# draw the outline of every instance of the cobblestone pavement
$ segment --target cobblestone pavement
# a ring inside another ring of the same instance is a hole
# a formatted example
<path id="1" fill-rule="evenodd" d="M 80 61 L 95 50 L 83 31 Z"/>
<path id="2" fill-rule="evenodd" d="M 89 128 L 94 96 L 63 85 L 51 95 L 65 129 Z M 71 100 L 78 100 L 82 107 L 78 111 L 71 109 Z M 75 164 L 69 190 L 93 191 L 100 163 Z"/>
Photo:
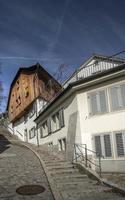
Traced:
<path id="1" fill-rule="evenodd" d="M 6 141 L 3 142 L 1 139 L 1 136 L 3 140 L 3 138 L 2 134 L 0 134 L 0 200 L 32 200 L 30 199 L 37 200 L 54 200 L 44 172 L 41 166 L 37 157 L 29 150 L 27 148 L 11 144 L 5 137 Z M 25 196 L 26 195 L 20 195 L 16 193 L 16 189 L 19 187 L 28 184 L 38 184 L 45 187 L 45 191 L 41 194 Z"/>

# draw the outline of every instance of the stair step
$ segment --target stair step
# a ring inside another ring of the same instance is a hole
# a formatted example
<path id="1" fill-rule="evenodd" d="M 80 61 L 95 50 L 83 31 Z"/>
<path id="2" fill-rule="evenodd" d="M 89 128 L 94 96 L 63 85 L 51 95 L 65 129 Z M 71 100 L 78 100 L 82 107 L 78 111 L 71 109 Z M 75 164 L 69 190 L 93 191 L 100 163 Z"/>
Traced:
<path id="1" fill-rule="evenodd" d="M 58 166 L 50 166 L 48 167 L 47 165 L 47 169 L 50 170 L 54 170 L 67 169 L 74 169 L 74 166 L 72 165 L 64 165 L 60 166 L 56 165 Z"/>
<path id="2" fill-rule="evenodd" d="M 65 161 L 66 162 L 62 162 L 54 163 L 55 162 L 49 163 L 51 162 L 47 163 L 46 164 L 47 167 L 49 167 L 53 166 L 51 167 L 56 166 L 68 166 L 72 165 L 73 167 L 73 164 L 69 162 Z"/>
<path id="3" fill-rule="evenodd" d="M 56 171 L 58 170 L 54 171 L 49 172 L 53 175 L 58 174 L 67 174 L 71 173 L 78 172 L 78 169 L 64 169 L 60 170 Z"/>
<path id="4" fill-rule="evenodd" d="M 63 176 L 63 179 L 74 179 L 72 178 L 82 179 L 88 177 L 86 174 L 72 173 L 74 174 L 68 174 L 70 175 L 65 174 L 65 176 Z M 56 180 L 58 180 L 62 179 L 62 177 L 61 176 L 57 176 L 56 178 L 55 176 Z"/>
<path id="5" fill-rule="evenodd" d="M 46 159 L 46 161 L 42 159 L 45 163 L 46 164 L 55 164 L 59 163 L 57 164 L 62 163 L 66 162 L 67 161 L 57 160 L 50 160 L 52 161 L 48 160 L 48 162 Z"/>

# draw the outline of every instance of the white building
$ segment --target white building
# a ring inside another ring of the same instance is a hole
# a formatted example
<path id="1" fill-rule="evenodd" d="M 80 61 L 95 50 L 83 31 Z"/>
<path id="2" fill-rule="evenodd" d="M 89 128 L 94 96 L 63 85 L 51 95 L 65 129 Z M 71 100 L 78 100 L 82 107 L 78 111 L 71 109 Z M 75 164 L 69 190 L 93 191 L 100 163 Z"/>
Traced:
<path id="1" fill-rule="evenodd" d="M 54 147 L 59 150 L 66 150 L 66 154 L 69 159 L 73 157 L 74 144 L 83 144 L 87 145 L 88 152 L 88 156 L 92 162 L 97 163 L 99 154 L 102 156 L 101 161 L 102 171 L 121 172 L 125 172 L 125 121 L 124 123 L 125 115 L 125 67 L 124 60 L 118 59 L 114 59 L 112 62 L 112 58 L 98 56 L 96 55 L 91 58 L 77 72 L 78 72 L 76 77 L 76 73 L 67 80 L 64 85 L 65 88 L 61 94 L 56 97 L 53 101 L 49 103 L 47 107 L 41 111 L 40 115 L 36 118 L 35 122 L 37 123 L 38 133 L 38 140 L 40 145 L 46 144 Z M 88 164 L 92 167 L 91 163 Z"/>

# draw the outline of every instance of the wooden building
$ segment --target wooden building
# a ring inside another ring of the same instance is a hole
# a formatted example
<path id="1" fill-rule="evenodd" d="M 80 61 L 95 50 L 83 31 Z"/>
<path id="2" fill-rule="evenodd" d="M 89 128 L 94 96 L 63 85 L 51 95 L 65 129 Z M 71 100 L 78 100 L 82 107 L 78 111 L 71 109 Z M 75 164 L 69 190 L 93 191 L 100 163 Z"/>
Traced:
<path id="1" fill-rule="evenodd" d="M 53 98 L 60 92 L 62 88 L 60 84 L 42 67 L 41 68 L 40 64 L 36 64 L 36 65 L 26 68 L 20 68 L 17 73 L 10 87 L 10 91 L 8 101 L 7 108 L 9 116 L 10 121 L 13 123 L 25 114 L 27 110 L 35 100 L 36 99 L 39 97 L 40 97 L 46 101 L 47 102 L 51 100 Z"/>

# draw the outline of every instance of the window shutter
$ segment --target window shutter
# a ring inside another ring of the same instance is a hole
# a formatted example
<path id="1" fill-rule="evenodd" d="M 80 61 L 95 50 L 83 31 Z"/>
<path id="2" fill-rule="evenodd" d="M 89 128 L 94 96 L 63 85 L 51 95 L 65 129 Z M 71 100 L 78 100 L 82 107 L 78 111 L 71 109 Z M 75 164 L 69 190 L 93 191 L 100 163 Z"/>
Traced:
<path id="1" fill-rule="evenodd" d="M 119 156 L 124 156 L 125 155 L 124 150 L 123 140 L 123 136 L 122 133 L 117 133 L 116 136 L 116 140 L 117 154 Z"/>
<path id="2" fill-rule="evenodd" d="M 64 110 L 62 108 L 59 112 L 59 126 L 60 128 L 64 127 Z"/>
<path id="3" fill-rule="evenodd" d="M 48 133 L 49 134 L 51 134 L 51 119 L 49 117 L 47 120 Z"/>
<path id="4" fill-rule="evenodd" d="M 98 113 L 97 99 L 97 93 L 93 93 L 91 94 L 90 95 L 90 105 L 91 111 L 91 115 L 94 115 Z"/>
<path id="5" fill-rule="evenodd" d="M 122 85 L 121 86 L 121 92 L 122 102 L 122 106 L 125 107 L 125 84 L 124 84 Z"/>
<path id="6" fill-rule="evenodd" d="M 95 136 L 95 147 L 96 155 L 98 158 L 99 154 L 101 157 L 102 153 L 101 140 L 100 136 Z"/>
<path id="7" fill-rule="evenodd" d="M 106 95 L 105 90 L 103 90 L 99 92 L 100 102 L 100 112 L 102 113 L 106 113 L 107 112 L 107 108 Z"/>
<path id="8" fill-rule="evenodd" d="M 108 157 L 112 157 L 111 143 L 110 136 L 109 134 L 105 135 L 104 136 L 104 142 L 105 152 L 105 156 Z"/>

